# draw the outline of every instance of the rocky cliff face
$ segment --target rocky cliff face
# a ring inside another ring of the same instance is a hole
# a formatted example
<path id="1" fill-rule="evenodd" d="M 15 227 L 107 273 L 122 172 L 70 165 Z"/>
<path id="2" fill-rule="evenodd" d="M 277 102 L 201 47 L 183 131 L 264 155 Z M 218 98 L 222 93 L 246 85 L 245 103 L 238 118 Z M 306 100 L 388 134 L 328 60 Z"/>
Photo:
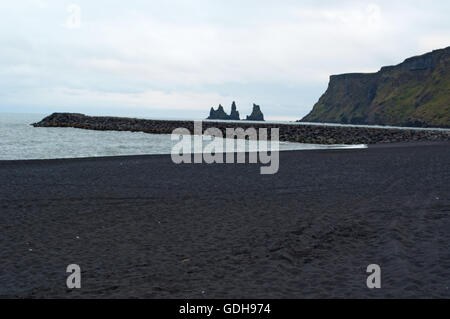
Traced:
<path id="1" fill-rule="evenodd" d="M 450 127 L 450 47 L 434 51 L 421 56 L 410 58 L 397 66 L 383 67 L 379 72 L 371 74 L 347 74 L 331 76 L 329 86 L 325 93 L 314 107 L 312 112 L 300 121 L 307 122 L 321 122 L 351 124 L 388 125 L 422 127 Z"/>

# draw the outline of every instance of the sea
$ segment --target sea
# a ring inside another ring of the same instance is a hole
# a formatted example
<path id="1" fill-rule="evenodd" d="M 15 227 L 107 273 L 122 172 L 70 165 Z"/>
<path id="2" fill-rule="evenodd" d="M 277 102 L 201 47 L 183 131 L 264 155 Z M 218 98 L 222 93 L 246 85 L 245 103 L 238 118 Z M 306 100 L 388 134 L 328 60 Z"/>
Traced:
<path id="1" fill-rule="evenodd" d="M 99 131 L 70 128 L 35 128 L 30 124 L 41 121 L 48 114 L 20 114 L 0 113 L 0 160 L 29 160 L 75 158 L 99 157 L 135 155 L 171 154 L 173 148 L 180 140 L 172 140 L 171 135 L 166 134 L 161 135 L 136 132 Z M 306 150 L 321 150 L 344 149 L 366 148 L 366 145 L 323 145 L 279 142 L 279 151 Z M 234 142 L 234 152 L 253 151 L 258 151 L 258 146 L 251 145 L 247 142 L 243 145 Z M 274 145 L 269 145 L 269 150 L 276 150 Z M 206 146 L 211 141 L 204 141 L 202 145 Z M 225 144 L 227 139 L 218 139 Z M 277 123 L 288 123 L 286 122 L 273 122 Z"/>

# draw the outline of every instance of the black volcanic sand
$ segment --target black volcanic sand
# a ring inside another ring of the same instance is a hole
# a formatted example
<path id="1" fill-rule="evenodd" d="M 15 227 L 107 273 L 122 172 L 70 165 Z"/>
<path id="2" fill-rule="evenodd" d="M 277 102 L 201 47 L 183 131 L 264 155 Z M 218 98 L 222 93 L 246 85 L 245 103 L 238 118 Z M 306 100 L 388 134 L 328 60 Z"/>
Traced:
<path id="1" fill-rule="evenodd" d="M 280 172 L 273 176 L 259 176 L 259 165 L 174 165 L 169 156 L 154 156 L 67 160 L 0 162 L 0 297 L 68 297 L 223 298 L 398 297 L 450 297 L 450 143 L 413 145 L 383 145 L 364 150 L 298 151 L 281 153 Z M 82 267 L 82 290 L 71 291 L 66 288 L 66 266 L 74 262 Z M 366 286 L 366 267 L 374 262 L 382 268 L 382 290 L 369 290 Z"/>

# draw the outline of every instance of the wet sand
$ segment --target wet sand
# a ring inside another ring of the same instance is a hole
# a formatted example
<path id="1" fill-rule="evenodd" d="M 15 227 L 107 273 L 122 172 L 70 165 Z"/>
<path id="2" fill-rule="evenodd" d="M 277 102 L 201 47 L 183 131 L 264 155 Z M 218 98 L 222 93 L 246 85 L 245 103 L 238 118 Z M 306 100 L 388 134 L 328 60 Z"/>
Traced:
<path id="1" fill-rule="evenodd" d="M 361 150 L 294 151 L 280 153 L 280 172 L 276 175 L 259 175 L 259 165 L 202 164 L 174 165 L 169 156 L 144 156 L 86 159 L 0 162 L 0 297 L 17 298 L 119 298 L 335 298 L 340 297 L 363 298 L 425 298 L 450 297 L 450 143 L 428 144 L 380 145 Z M 66 266 L 75 263 L 82 268 L 82 290 L 66 289 Z M 369 264 L 380 264 L 382 273 L 382 290 L 369 290 L 366 285 L 366 269 Z"/>

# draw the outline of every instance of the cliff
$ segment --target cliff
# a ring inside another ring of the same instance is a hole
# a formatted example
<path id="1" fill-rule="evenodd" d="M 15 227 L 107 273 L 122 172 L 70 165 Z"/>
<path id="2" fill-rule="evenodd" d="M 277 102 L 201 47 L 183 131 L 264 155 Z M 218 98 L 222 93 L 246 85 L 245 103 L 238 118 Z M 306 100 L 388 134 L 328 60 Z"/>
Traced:
<path id="1" fill-rule="evenodd" d="M 351 124 L 385 125 L 423 127 L 450 127 L 450 46 L 424 55 L 410 58 L 396 66 L 384 67 L 377 73 L 366 74 L 356 73 L 331 76 L 328 89 L 313 108 L 312 112 L 300 121 L 305 122 L 319 122 Z"/>

